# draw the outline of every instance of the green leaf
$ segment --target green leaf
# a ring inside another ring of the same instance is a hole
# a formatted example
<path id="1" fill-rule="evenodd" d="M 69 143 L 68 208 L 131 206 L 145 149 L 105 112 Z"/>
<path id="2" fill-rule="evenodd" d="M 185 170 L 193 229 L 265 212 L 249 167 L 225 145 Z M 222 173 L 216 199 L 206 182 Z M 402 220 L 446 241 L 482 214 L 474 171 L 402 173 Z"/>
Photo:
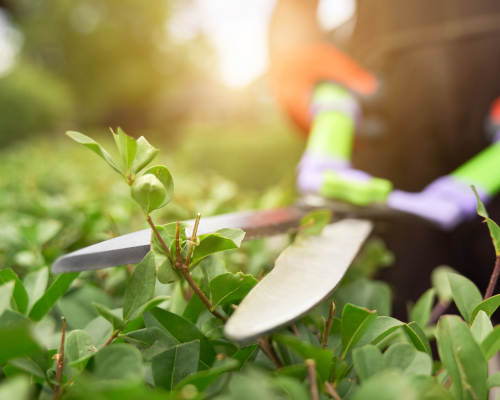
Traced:
<path id="1" fill-rule="evenodd" d="M 412 309 L 409 316 L 410 321 L 414 321 L 419 324 L 421 328 L 425 328 L 429 321 L 431 313 L 433 302 L 434 304 L 435 290 L 433 289 L 429 289 L 423 294 Z"/>
<path id="2" fill-rule="evenodd" d="M 119 153 L 121 157 L 124 168 L 123 169 L 125 173 L 129 173 L 136 154 L 137 148 L 137 144 L 135 139 L 129 136 L 118 126 L 116 133 L 111 129 L 115 143 L 118 149 Z"/>
<path id="3" fill-rule="evenodd" d="M 164 187 L 157 177 L 151 174 L 145 174 L 135 179 L 130 189 L 133 198 L 141 207 L 146 215 L 155 210 L 160 208 L 166 203 L 165 201 L 167 194 Z"/>
<path id="4" fill-rule="evenodd" d="M 361 338 L 366 331 L 375 320 L 377 315 L 375 311 L 371 311 L 348 303 L 345 306 L 342 313 L 341 337 L 342 341 L 343 350 L 341 358 L 343 359 L 352 348 Z"/>
<path id="5" fill-rule="evenodd" d="M 457 399 L 486 399 L 487 395 L 487 390 L 486 383 L 488 372 L 487 363 L 479 346 L 474 339 L 468 326 L 457 316 L 443 316 L 438 323 L 436 335 L 438 350 L 441 360 L 451 379 L 452 384 L 451 391 Z"/>
<path id="6" fill-rule="evenodd" d="M 197 388 L 199 392 L 203 392 L 219 378 L 223 374 L 236 369 L 239 365 L 239 361 L 232 359 L 224 359 L 221 364 L 213 367 L 208 370 L 200 371 L 187 376 L 175 385 L 175 390 L 179 390 L 183 387 L 187 385 L 193 385 Z"/>
<path id="7" fill-rule="evenodd" d="M 149 252 L 144 258 L 136 267 L 129 281 L 125 290 L 123 305 L 123 319 L 128 321 L 137 318 L 143 310 L 146 303 L 153 298 L 155 291 L 155 281 L 156 283 L 154 257 L 153 253 Z"/>
<path id="8" fill-rule="evenodd" d="M 370 344 L 354 349 L 352 354 L 353 360 L 353 365 L 356 372 L 361 382 L 363 382 L 372 376 L 382 371 L 385 367 L 385 362 L 381 352 L 376 346 Z"/>
<path id="9" fill-rule="evenodd" d="M 105 306 L 99 303 L 93 302 L 92 304 L 98 313 L 104 318 L 111 323 L 114 329 L 123 329 L 127 323 L 119 316 L 123 313 L 118 309 L 116 310 L 112 310 Z"/>
<path id="10" fill-rule="evenodd" d="M 353 400 L 415 400 L 419 399 L 417 391 L 413 386 L 410 378 L 398 371 L 394 370 L 388 370 L 380 373 L 364 382 L 358 390 L 354 393 Z"/>
<path id="11" fill-rule="evenodd" d="M 199 244 L 195 249 L 193 253 L 192 265 L 196 264 L 209 255 L 218 252 L 234 249 L 240 247 L 242 241 L 246 233 L 240 229 L 224 228 L 213 233 L 201 235 L 199 237 Z"/>
<path id="12" fill-rule="evenodd" d="M 17 311 L 23 314 L 27 311 L 29 299 L 28 294 L 24 286 L 15 273 L 11 268 L 5 268 L 0 271 L 0 285 L 7 282 L 14 281 L 15 284 L 13 292 L 13 297 Z"/>
<path id="13" fill-rule="evenodd" d="M 441 302 L 449 302 L 452 298 L 452 293 L 448 277 L 448 273 L 455 273 L 455 270 L 447 266 L 439 266 L 432 271 L 431 278 L 432 284 L 437 293 L 438 297 Z"/>
<path id="14" fill-rule="evenodd" d="M 40 321 L 51 309 L 60 297 L 63 296 L 74 280 L 78 277 L 79 273 L 75 272 L 76 273 L 68 273 L 59 275 L 42 296 L 35 303 L 29 314 L 30 318 L 35 321 Z"/>
<path id="15" fill-rule="evenodd" d="M 480 216 L 484 218 L 484 219 L 487 224 L 492 241 L 495 250 L 496 256 L 500 256 L 500 228 L 495 221 L 494 221 L 489 217 L 485 207 L 480 198 L 474 186 L 472 186 L 472 190 L 473 190 L 477 200 L 477 212 Z"/>
<path id="16" fill-rule="evenodd" d="M 160 207 L 164 206 L 172 200 L 174 192 L 174 184 L 172 176 L 168 168 L 164 166 L 159 165 L 151 167 L 144 171 L 144 175 L 149 174 L 153 175 L 160 181 L 164 188 L 166 195 L 164 200 Z"/>
<path id="17" fill-rule="evenodd" d="M 381 342 L 381 341 L 399 328 L 405 325 L 404 323 L 394 318 L 386 316 L 378 316 L 375 320 L 370 326 L 361 339 L 358 343 L 359 346 L 364 345 L 370 343 L 376 345 Z"/>
<path id="18" fill-rule="evenodd" d="M 135 174 L 139 172 L 144 168 L 155 158 L 158 153 L 158 149 L 153 146 L 141 135 L 136 141 L 137 145 L 136 155 L 131 168 L 131 172 Z"/>
<path id="19" fill-rule="evenodd" d="M 305 215 L 301 220 L 300 225 L 300 233 L 308 235 L 319 235 L 327 224 L 330 222 L 332 214 L 331 210 L 314 210 Z"/>
<path id="20" fill-rule="evenodd" d="M 310 393 L 308 389 L 300 382 L 295 379 L 291 378 L 287 376 L 278 376 L 273 379 L 273 383 L 285 394 L 286 394 L 287 398 L 294 400 L 310 400 Z"/>
<path id="21" fill-rule="evenodd" d="M 130 382 L 131 381 L 139 381 L 143 379 L 144 372 L 141 354 L 134 346 L 123 343 L 112 344 L 104 348 L 97 353 L 94 358 L 94 378 L 101 380 L 117 380 Z"/>
<path id="22" fill-rule="evenodd" d="M 157 308 L 154 308 L 143 315 L 147 327 L 156 326 L 164 329 L 181 343 L 190 342 L 196 340 L 200 340 L 200 362 L 204 363 L 207 366 L 211 366 L 215 358 L 215 352 L 212 346 L 208 340 L 199 330 L 195 325 L 180 316 L 165 310 Z"/>
<path id="23" fill-rule="evenodd" d="M 424 332 L 419 325 L 413 322 L 403 325 L 403 329 L 406 334 L 410 340 L 417 350 L 424 352 L 432 356 L 432 352 L 431 350 L 429 341 L 426 336 Z"/>
<path id="24" fill-rule="evenodd" d="M 200 357 L 200 340 L 193 340 L 195 341 L 179 344 L 154 357 L 152 361 L 152 369 L 155 384 L 168 390 L 172 390 L 180 381 L 197 371 Z"/>
<path id="25" fill-rule="evenodd" d="M 242 273 L 242 272 L 235 273 L 237 274 L 227 273 L 215 277 L 210 283 L 210 295 L 213 309 L 219 305 L 223 306 L 229 304 L 239 303 L 258 282 L 252 275 Z"/>
<path id="26" fill-rule="evenodd" d="M 189 301 L 182 315 L 187 320 L 194 324 L 198 321 L 199 316 L 207 309 L 199 296 L 193 295 Z"/>
<path id="27" fill-rule="evenodd" d="M 490 389 L 494 387 L 500 387 L 500 370 L 489 377 L 487 381 L 488 388 Z"/>
<path id="28" fill-rule="evenodd" d="M 30 311 L 33 306 L 36 302 L 44 293 L 48 283 L 49 273 L 49 268 L 45 267 L 29 273 L 25 276 L 23 280 L 24 286 L 26 290 L 29 295 L 29 300 L 28 307 L 27 311 Z"/>
<path id="29" fill-rule="evenodd" d="M 388 316 L 390 315 L 391 311 L 392 296 L 390 287 L 385 282 L 368 280 L 369 279 L 361 278 L 342 286 L 335 290 L 333 296 L 338 312 L 338 316 L 343 311 L 345 304 L 349 303 L 372 310 L 376 311 L 377 315 Z"/>
<path id="30" fill-rule="evenodd" d="M 156 271 L 159 282 L 166 284 L 172 283 L 180 280 L 181 278 L 180 274 L 176 271 L 169 258 L 165 255 L 156 253 L 152 253 L 153 255 L 154 262 L 156 266 Z"/>
<path id="31" fill-rule="evenodd" d="M 471 330 L 472 334 L 476 341 L 480 344 L 493 329 L 492 324 L 488 316 L 485 312 L 481 310 L 477 314 L 471 326 Z"/>
<path id="32" fill-rule="evenodd" d="M 273 336 L 274 341 L 284 344 L 299 355 L 304 359 L 314 359 L 317 371 L 323 381 L 329 379 L 331 363 L 332 365 L 333 354 L 330 350 L 317 347 L 300 340 L 294 336 L 281 334 L 277 334 Z"/>
<path id="33" fill-rule="evenodd" d="M 408 375 L 426 375 L 431 376 L 433 367 L 431 357 L 426 353 L 416 350 L 415 347 L 407 343 L 397 343 L 390 346 L 384 354 L 384 360 L 386 368 L 396 368 Z"/>
<path id="34" fill-rule="evenodd" d="M 85 146 L 98 155 L 104 160 L 118 173 L 123 176 L 123 174 L 121 170 L 118 166 L 114 161 L 108 152 L 97 142 L 91 138 L 81 133 L 74 131 L 67 131 L 66 135 L 75 141 Z"/>
<path id="35" fill-rule="evenodd" d="M 241 348 L 234 353 L 231 357 L 239 362 L 239 369 L 243 368 L 247 362 L 254 354 L 258 347 L 257 345 L 250 345 L 245 347 Z"/>
<path id="36" fill-rule="evenodd" d="M 483 311 L 487 314 L 488 318 L 492 318 L 491 317 L 496 310 L 500 307 L 500 294 L 499 294 L 492 296 L 475 306 L 472 312 L 472 319 L 474 319 L 479 311 Z"/>
<path id="37" fill-rule="evenodd" d="M 449 273 L 448 277 L 450 284 L 453 299 L 462 316 L 469 324 L 472 323 L 473 317 L 473 311 L 476 306 L 482 302 L 482 297 L 480 292 L 472 281 L 461 275 L 454 273 Z"/>
<path id="38" fill-rule="evenodd" d="M 0 286 L 0 316 L 9 306 L 11 301 L 12 295 L 14 291 L 15 284 L 14 280 L 10 282 L 4 283 Z"/>
<path id="39" fill-rule="evenodd" d="M 11 368 L 15 370 L 13 374 L 18 374 L 18 371 L 22 371 L 41 379 L 44 380 L 47 378 L 45 372 L 39 364 L 30 358 L 25 357 L 23 358 L 18 358 L 10 360 L 7 364 L 7 368 Z M 9 379 L 9 375 L 6 371 L 6 368 L 4 366 L 4 372 Z M 36 357 L 37 361 L 40 359 Z"/>
<path id="40" fill-rule="evenodd" d="M 0 325 L 0 363 L 3 363 L 11 359 L 33 355 L 40 352 L 40 346 L 34 337 L 31 323 L 19 314 L 14 313 L 14 315 L 18 315 L 19 317 L 17 321 L 13 321 L 5 325 Z"/>
<path id="41" fill-rule="evenodd" d="M 97 349 L 91 337 L 86 331 L 82 330 L 72 330 L 67 336 L 65 342 L 65 357 L 67 358 L 67 362 L 69 366 L 75 366 L 79 364 L 82 364 L 96 353 Z"/>
<path id="42" fill-rule="evenodd" d="M 491 359 L 492 357 L 500 351 L 500 325 L 497 325 L 487 336 L 483 341 L 480 346 L 482 351 L 484 355 L 487 360 Z"/>
<path id="43" fill-rule="evenodd" d="M 25 376 L 19 375 L 21 376 L 15 376 L 9 379 L 3 381 L 0 385 L 0 398 L 4 399 L 27 400 L 33 398 L 31 395 L 33 390 L 32 384 L 29 378 Z"/>

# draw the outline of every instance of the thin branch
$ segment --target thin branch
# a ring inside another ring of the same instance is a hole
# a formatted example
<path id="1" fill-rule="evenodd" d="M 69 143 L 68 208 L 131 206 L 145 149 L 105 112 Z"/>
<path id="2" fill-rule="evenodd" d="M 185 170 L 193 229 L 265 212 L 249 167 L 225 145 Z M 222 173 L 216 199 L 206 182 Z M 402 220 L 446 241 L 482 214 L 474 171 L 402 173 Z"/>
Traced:
<path id="1" fill-rule="evenodd" d="M 57 386 L 54 393 L 54 400 L 60 399 L 62 392 L 63 368 L 64 370 L 64 346 L 65 342 L 66 324 L 66 319 L 62 316 L 62 330 L 60 343 L 59 352 L 56 356 L 56 376 Z"/>
<path id="2" fill-rule="evenodd" d="M 295 324 L 291 324 L 290 327 L 292 331 L 296 337 L 300 338 L 300 334 L 298 330 L 296 325 Z"/>
<path id="3" fill-rule="evenodd" d="M 324 328 L 322 342 L 322 348 L 326 348 L 328 343 L 328 339 L 333 322 L 335 309 L 335 305 L 333 301 L 332 300 L 330 307 L 329 315 Z"/>
<path id="4" fill-rule="evenodd" d="M 432 310 L 429 320 L 430 325 L 431 324 L 435 324 L 443 313 L 446 311 L 449 306 L 450 302 L 441 300 L 437 303 L 436 304 Z"/>
<path id="5" fill-rule="evenodd" d="M 115 329 L 112 334 L 103 346 L 104 347 L 105 347 L 112 343 L 114 339 L 116 339 L 120 333 L 121 331 L 121 329 Z"/>
<path id="6" fill-rule="evenodd" d="M 146 218 L 149 225 L 150 225 L 152 230 L 159 241 L 163 249 L 172 262 L 174 262 L 174 260 L 168 247 L 158 231 L 156 227 L 149 214 L 148 214 Z"/>
<path id="7" fill-rule="evenodd" d="M 487 299 L 493 295 L 500 273 L 500 255 L 497 255 L 494 268 L 492 272 L 488 286 L 485 294 L 484 299 Z"/>
<path id="8" fill-rule="evenodd" d="M 265 355 L 269 358 L 276 368 L 281 368 L 282 364 L 272 346 L 266 338 L 262 337 L 261 337 L 256 340 L 259 346 L 259 347 Z"/>
<path id="9" fill-rule="evenodd" d="M 329 382 L 325 381 L 324 384 L 326 393 L 332 398 L 336 400 L 343 400 L 337 392 L 334 386 Z"/>
<path id="10" fill-rule="evenodd" d="M 227 321 L 227 318 L 218 312 L 212 305 L 210 301 L 197 284 L 192 277 L 189 270 L 186 266 L 181 263 L 176 263 L 175 268 L 180 271 L 183 276 L 200 299 L 205 305 L 208 310 L 216 317 L 225 322 Z"/>
<path id="11" fill-rule="evenodd" d="M 308 377 L 310 385 L 310 389 L 311 397 L 312 400 L 319 400 L 319 394 L 317 385 L 316 376 L 315 361 L 312 359 L 306 359 L 305 362 L 307 367 L 308 373 Z"/>
<path id="12" fill-rule="evenodd" d="M 194 245 L 197 239 L 197 233 L 200 219 L 201 215 L 199 212 L 196 217 L 195 223 L 191 237 L 187 254 L 185 264 L 189 266 L 190 265 L 191 257 L 193 253 L 194 249 Z"/>

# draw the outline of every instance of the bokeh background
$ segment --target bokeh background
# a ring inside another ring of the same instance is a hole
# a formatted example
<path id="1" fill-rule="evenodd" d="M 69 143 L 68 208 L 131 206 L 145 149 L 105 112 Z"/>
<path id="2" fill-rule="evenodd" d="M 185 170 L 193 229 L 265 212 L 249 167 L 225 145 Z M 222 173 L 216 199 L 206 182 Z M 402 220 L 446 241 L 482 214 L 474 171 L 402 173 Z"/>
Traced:
<path id="1" fill-rule="evenodd" d="M 271 0 L 160 0 L 148 2 L 140 0 L 0 0 L 0 265 L 29 270 L 50 264 L 57 255 L 93 242 L 141 228 L 144 224 L 139 209 L 130 201 L 126 184 L 97 157 L 65 136 L 66 129 L 79 130 L 99 140 L 112 152 L 113 146 L 108 128 L 120 126 L 129 134 L 136 137 L 143 135 L 160 149 L 160 160 L 172 170 L 176 185 L 175 203 L 159 213 L 159 221 L 171 218 L 190 218 L 196 211 L 208 215 L 240 209 L 279 206 L 293 201 L 296 164 L 304 147 L 304 140 L 280 110 L 273 98 L 268 80 L 267 28 L 275 2 Z M 324 0 L 318 8 L 318 19 L 325 29 L 331 29 L 353 15 L 353 1 Z"/>

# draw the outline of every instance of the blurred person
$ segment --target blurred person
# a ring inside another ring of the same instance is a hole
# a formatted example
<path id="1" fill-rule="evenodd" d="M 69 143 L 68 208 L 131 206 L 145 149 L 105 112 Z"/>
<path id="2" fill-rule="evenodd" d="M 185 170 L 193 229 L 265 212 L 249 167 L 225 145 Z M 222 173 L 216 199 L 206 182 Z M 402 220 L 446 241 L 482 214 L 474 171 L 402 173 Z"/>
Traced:
<path id="1" fill-rule="evenodd" d="M 399 221 L 377 224 L 377 231 L 396 254 L 395 266 L 382 271 L 381 276 L 393 284 L 395 291 L 395 315 L 403 317 L 407 300 L 416 300 L 429 285 L 431 269 L 446 263 L 474 280 L 484 292 L 494 263 L 494 254 L 486 227 L 476 218 L 476 199 L 469 185 L 475 185 L 481 198 L 487 203 L 492 218 L 500 222 L 500 200 L 496 194 L 500 188 L 500 101 L 493 103 L 500 94 L 500 1 L 445 0 L 439 1 L 358 0 L 355 17 L 329 35 L 321 31 L 316 20 L 317 0 L 279 0 L 275 8 L 269 31 L 270 73 L 274 92 L 282 107 L 307 137 L 306 149 L 298 167 L 297 189 L 304 193 L 316 193 L 361 205 L 383 202 L 394 208 L 413 213 L 438 223 L 442 230 L 422 223 Z"/>

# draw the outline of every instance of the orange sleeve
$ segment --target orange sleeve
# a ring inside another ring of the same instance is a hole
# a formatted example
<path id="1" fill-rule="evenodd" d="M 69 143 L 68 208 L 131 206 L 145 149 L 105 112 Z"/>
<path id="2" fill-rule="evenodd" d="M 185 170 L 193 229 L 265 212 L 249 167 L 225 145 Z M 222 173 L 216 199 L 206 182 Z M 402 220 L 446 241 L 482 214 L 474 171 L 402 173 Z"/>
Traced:
<path id="1" fill-rule="evenodd" d="M 378 87 L 375 77 L 369 72 L 365 70 L 347 55 L 330 44 L 321 42 L 294 47 L 274 55 L 271 61 L 270 73 L 272 89 L 278 101 L 292 119 L 303 131 L 307 132 L 311 123 L 309 111 L 312 92 L 316 83 L 327 80 L 334 81 L 362 95 L 369 95 L 374 93 Z"/>

